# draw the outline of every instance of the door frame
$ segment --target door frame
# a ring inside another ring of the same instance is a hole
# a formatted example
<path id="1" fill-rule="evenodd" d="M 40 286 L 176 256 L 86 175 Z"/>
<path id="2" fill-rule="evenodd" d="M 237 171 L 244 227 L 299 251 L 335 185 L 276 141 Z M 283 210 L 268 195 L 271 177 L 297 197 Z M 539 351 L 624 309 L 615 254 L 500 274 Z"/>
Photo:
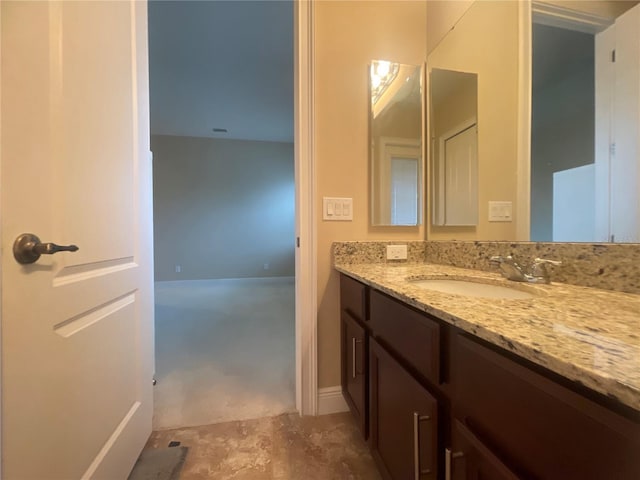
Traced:
<path id="1" fill-rule="evenodd" d="M 303 0 L 296 0 L 294 6 L 294 122 L 296 213 L 296 238 L 300 239 L 296 249 L 296 285 L 295 300 L 296 308 L 295 319 L 296 341 L 296 408 L 301 415 L 316 415 L 318 390 L 317 383 L 317 247 L 315 221 L 315 173 L 313 131 L 314 105 L 313 63 L 313 3 Z M 2 285 L 0 280 L 0 341 L 2 333 Z M 0 395 L 2 390 L 2 352 L 0 343 Z M 2 98 L 1 70 L 0 72 L 0 103 Z M 1 230 L 2 206 L 0 202 L 0 228 Z M 0 49 L 2 28 L 0 11 Z M 0 405 L 0 432 L 2 424 L 2 413 Z M 2 127 L 1 108 L 0 110 L 0 132 Z M 0 456 L 0 473 L 2 470 L 2 460 Z M 0 452 L 2 445 L 2 438 L 0 434 Z M 0 154 L 0 173 L 2 162 Z M 0 260 L 3 253 L 0 249 Z"/>
<path id="2" fill-rule="evenodd" d="M 3 405 L 2 402 L 3 380 L 2 373 L 3 369 L 2 362 L 2 314 L 3 310 L 2 301 L 3 288 L 2 281 L 2 261 L 3 249 L 0 247 L 0 480 L 2 477 L 3 466 L 2 453 L 2 446 L 3 442 L 2 429 Z M 0 138 L 1 140 L 2 124 L 2 72 L 1 61 L 0 63 Z M 2 215 L 1 188 L 2 182 L 0 181 L 0 242 L 2 237 Z M 2 44 L 2 10 L 0 4 L 0 56 L 1 58 Z M 0 180 L 2 174 L 2 151 L 0 148 Z"/>
<path id="3" fill-rule="evenodd" d="M 314 2 L 298 0 L 294 2 L 294 128 L 296 215 L 295 221 L 296 239 L 295 267 L 296 273 L 295 312 L 296 350 L 296 408 L 301 415 L 318 415 L 317 358 L 317 265 L 315 155 L 314 134 L 314 34 L 313 30 L 314 12 Z"/>

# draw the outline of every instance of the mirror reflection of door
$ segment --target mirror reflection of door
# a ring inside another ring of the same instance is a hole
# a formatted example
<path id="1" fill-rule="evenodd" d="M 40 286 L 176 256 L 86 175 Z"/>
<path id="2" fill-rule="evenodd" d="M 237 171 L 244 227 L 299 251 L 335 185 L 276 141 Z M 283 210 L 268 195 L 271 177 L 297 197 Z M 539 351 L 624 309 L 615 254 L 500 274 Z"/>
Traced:
<path id="1" fill-rule="evenodd" d="M 640 149 L 640 6 L 636 6 L 617 18 L 613 25 L 595 27 L 581 23 L 578 19 L 559 24 L 542 15 L 534 16 L 532 63 L 531 201 L 531 241 L 559 241 L 640 242 Z"/>
<path id="2" fill-rule="evenodd" d="M 415 225 L 418 217 L 418 203 L 419 199 L 418 194 L 419 162 L 419 157 L 409 158 L 392 156 L 390 161 L 391 171 L 391 223 L 394 225 Z"/>
<path id="3" fill-rule="evenodd" d="M 472 125 L 443 140 L 444 170 L 444 224 L 460 226 L 476 225 L 478 220 L 478 182 L 477 147 L 477 129 L 474 120 Z"/>
<path id="4" fill-rule="evenodd" d="M 377 203 L 375 212 L 378 224 L 393 225 L 416 225 L 419 220 L 420 207 L 421 171 L 421 143 L 417 140 L 413 139 L 381 137 L 378 142 L 379 156 L 377 162 L 377 181 L 375 185 Z"/>
<path id="5" fill-rule="evenodd" d="M 420 66 L 407 65 L 380 60 L 373 60 L 370 69 L 370 161 L 371 183 L 371 225 L 376 226 L 414 226 L 421 224 L 422 182 L 422 70 Z"/>
<path id="6" fill-rule="evenodd" d="M 432 225 L 464 227 L 478 225 L 478 171 L 477 114 L 478 74 L 437 68 L 433 68 L 430 73 L 430 116 L 432 195 L 433 204 L 432 215 Z"/>

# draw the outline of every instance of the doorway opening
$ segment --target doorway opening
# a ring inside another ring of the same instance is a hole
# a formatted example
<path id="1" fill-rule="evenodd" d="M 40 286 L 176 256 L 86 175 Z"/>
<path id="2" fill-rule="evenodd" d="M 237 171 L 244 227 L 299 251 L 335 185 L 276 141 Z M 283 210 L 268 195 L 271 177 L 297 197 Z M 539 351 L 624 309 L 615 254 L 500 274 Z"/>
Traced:
<path id="1" fill-rule="evenodd" d="M 637 242 L 640 238 L 640 174 L 640 163 L 638 133 L 640 126 L 640 60 L 638 29 L 640 22 L 640 6 L 635 1 L 609 5 L 607 9 L 596 13 L 535 4 L 532 29 L 532 76 L 530 241 L 592 242 Z"/>
<path id="2" fill-rule="evenodd" d="M 156 296 L 156 373 L 154 429 L 199 425 L 274 415 L 296 410 L 295 331 L 295 198 L 293 121 L 293 2 L 150 2 L 149 7 L 149 31 L 152 152 L 154 156 L 154 228 Z"/>

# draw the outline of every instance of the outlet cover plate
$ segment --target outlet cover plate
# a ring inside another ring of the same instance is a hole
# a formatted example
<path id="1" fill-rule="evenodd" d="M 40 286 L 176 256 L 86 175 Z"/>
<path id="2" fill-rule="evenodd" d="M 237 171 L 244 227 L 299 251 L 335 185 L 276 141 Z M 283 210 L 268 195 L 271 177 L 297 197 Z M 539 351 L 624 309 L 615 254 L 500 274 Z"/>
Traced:
<path id="1" fill-rule="evenodd" d="M 389 260 L 407 260 L 407 245 L 386 245 L 386 258 Z"/>

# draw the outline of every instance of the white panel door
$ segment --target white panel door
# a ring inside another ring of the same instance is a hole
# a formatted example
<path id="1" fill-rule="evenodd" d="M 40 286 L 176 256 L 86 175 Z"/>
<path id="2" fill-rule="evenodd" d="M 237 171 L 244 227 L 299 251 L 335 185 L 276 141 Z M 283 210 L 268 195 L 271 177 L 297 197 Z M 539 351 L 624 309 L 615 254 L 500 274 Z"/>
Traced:
<path id="1" fill-rule="evenodd" d="M 477 129 L 475 125 L 445 140 L 444 146 L 445 152 L 445 225 L 459 226 L 476 225 L 478 220 L 478 176 L 477 153 Z"/>
<path id="2" fill-rule="evenodd" d="M 640 4 L 626 12 L 615 20 L 615 77 L 614 118 L 613 131 L 615 150 L 611 158 L 610 174 L 611 182 L 611 233 L 615 242 L 640 242 Z"/>
<path id="3" fill-rule="evenodd" d="M 595 35 L 595 236 L 594 241 L 601 242 L 609 242 L 611 238 L 610 225 L 610 165 L 612 153 L 613 133 L 613 110 L 615 75 L 615 65 L 612 61 L 612 53 L 615 49 L 615 24 L 605 30 Z"/>
<path id="4" fill-rule="evenodd" d="M 125 479 L 151 430 L 152 406 L 153 340 L 151 185 L 148 120 L 147 12 L 145 2 L 1 2 L 2 96 L 1 154 L 2 290 L 2 471 L 3 479 Z M 79 251 L 43 255 L 35 264 L 19 265 L 12 254 L 14 239 L 26 231 L 38 235 L 42 241 L 78 245 Z"/>

